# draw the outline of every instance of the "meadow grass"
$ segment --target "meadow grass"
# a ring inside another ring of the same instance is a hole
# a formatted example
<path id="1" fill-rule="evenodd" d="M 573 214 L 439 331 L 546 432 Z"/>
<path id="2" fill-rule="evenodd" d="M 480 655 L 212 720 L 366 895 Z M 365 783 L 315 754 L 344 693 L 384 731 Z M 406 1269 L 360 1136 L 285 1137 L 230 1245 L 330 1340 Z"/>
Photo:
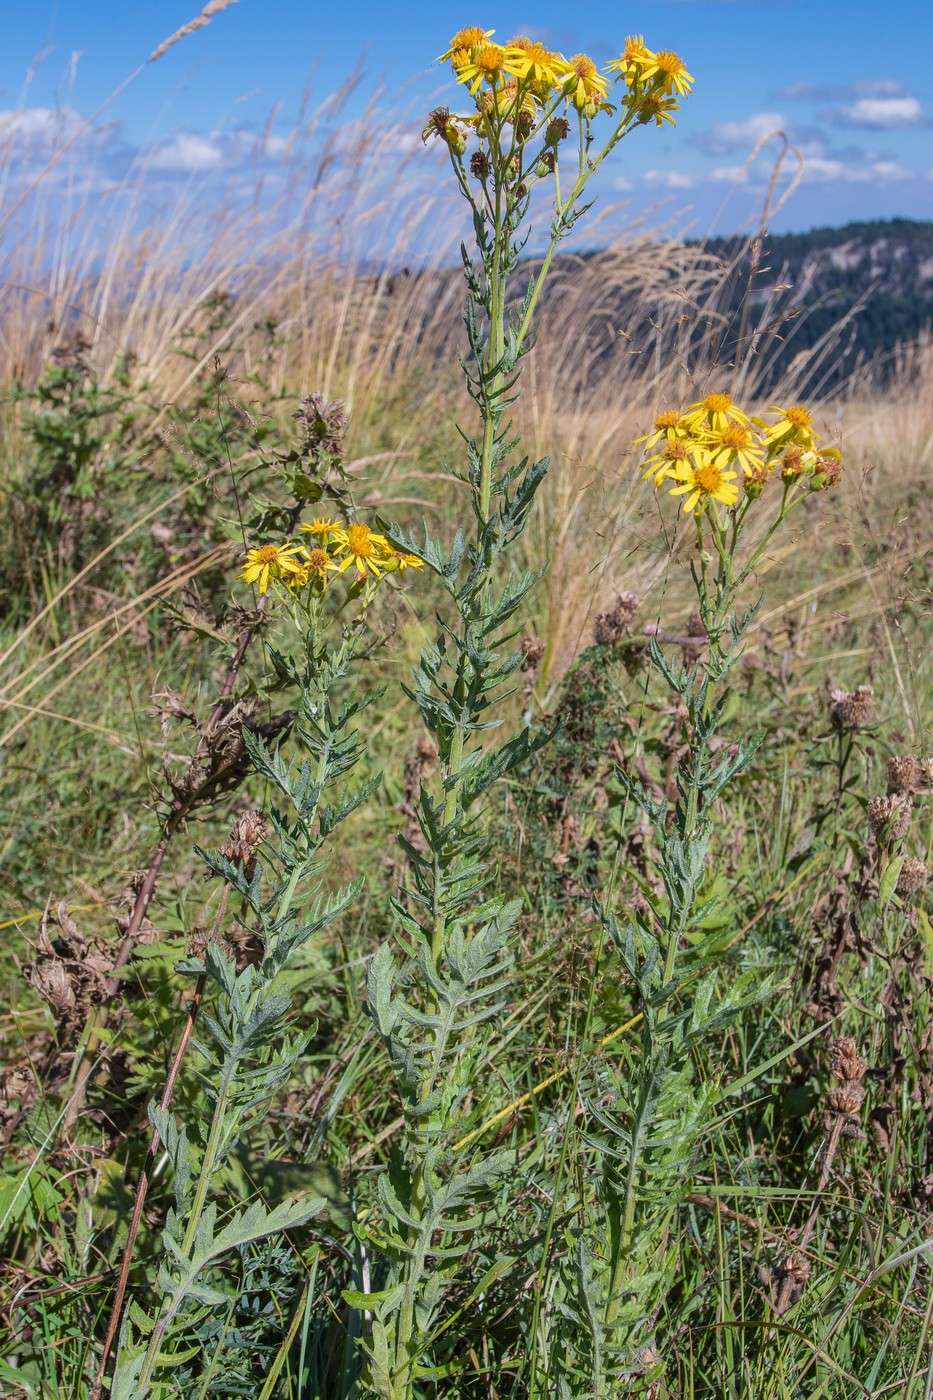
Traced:
<path id="1" fill-rule="evenodd" d="M 726 687 L 716 754 L 763 732 L 762 745 L 713 809 L 717 833 L 697 923 L 677 942 L 690 998 L 703 968 L 717 971 L 711 1006 L 724 1005 L 741 979 L 771 988 L 720 1031 L 691 1043 L 682 1082 L 711 1096 L 706 1129 L 645 1216 L 651 1259 L 633 1255 L 632 1296 L 650 1298 L 633 1353 L 606 1356 L 610 1379 L 594 1377 L 599 1240 L 610 1235 L 595 1182 L 612 1177 L 612 1113 L 645 1068 L 640 1020 L 652 997 L 614 956 L 606 906 L 670 914 L 661 880 L 663 831 L 637 812 L 637 792 L 672 803 L 691 752 L 684 705 L 650 661 L 651 636 L 676 661 L 708 657 L 690 570 L 694 538 L 668 502 L 641 484 L 634 442 L 660 409 L 722 390 L 761 410 L 754 354 L 717 364 L 725 270 L 697 250 L 633 229 L 601 261 L 569 255 L 558 261 L 514 418 L 530 455 L 553 460 L 514 556 L 519 567 L 548 570 L 515 619 L 525 658 L 500 709 L 508 734 L 561 720 L 550 746 L 527 754 L 483 798 L 481 828 L 495 855 L 484 896 L 513 907 L 508 999 L 460 1051 L 472 1078 L 457 1087 L 458 1127 L 440 1181 L 456 1179 L 458 1151 L 502 1163 L 457 1217 L 468 1243 L 415 1277 L 378 1182 L 403 1180 L 412 1127 L 372 1011 L 374 955 L 409 914 L 423 791 L 438 783 L 438 746 L 419 744 L 404 688 L 451 601 L 427 571 L 404 588 L 377 589 L 358 641 L 360 686 L 385 685 L 366 713 L 360 771 L 383 781 L 342 825 L 323 878 L 327 896 L 365 877 L 357 901 L 305 940 L 286 970 L 292 1030 L 305 1038 L 256 1119 L 210 1176 L 223 1207 L 316 1201 L 315 1212 L 245 1242 L 215 1275 L 191 1327 L 198 1345 L 156 1394 L 369 1395 L 926 1396 L 933 1386 L 929 1252 L 932 929 L 923 890 L 897 895 L 898 861 L 932 857 L 928 778 L 918 769 L 909 835 L 871 828 L 868 803 L 890 787 L 890 758 L 930 758 L 931 345 L 910 346 L 883 390 L 864 374 L 813 412 L 820 433 L 840 433 L 847 469 L 835 490 L 812 497 L 759 563 L 745 603 L 764 593 Z M 0 1221 L 4 1242 L 2 1385 L 9 1395 L 79 1397 L 92 1392 L 150 1132 L 146 1104 L 161 1098 L 191 1003 L 191 981 L 175 969 L 204 952 L 227 904 L 194 850 L 220 849 L 237 817 L 269 810 L 274 779 L 244 763 L 178 821 L 115 988 L 112 967 L 155 850 L 224 688 L 261 723 L 302 707 L 302 684 L 279 663 L 291 633 L 281 608 L 260 613 L 235 575 L 262 511 L 279 511 L 303 450 L 294 414 L 311 391 L 347 404 L 350 428 L 328 485 L 373 517 L 418 523 L 449 546 L 464 509 L 440 463 L 461 462 L 468 401 L 454 368 L 461 289 L 445 266 L 402 270 L 415 229 L 383 178 L 386 144 L 373 136 L 335 176 L 325 140 L 306 186 L 327 216 L 311 239 L 278 229 L 276 212 L 231 213 L 209 243 L 181 206 L 162 234 L 137 235 L 129 218 L 99 266 L 94 247 L 50 261 L 38 221 L 7 244 L 0 485 L 4 495 L 0 656 L 4 988 Z M 156 1152 L 130 1275 L 134 1329 L 161 1298 L 178 1159 Z M 376 1337 L 388 1277 L 432 1317 L 431 1366 L 382 1391 Z M 205 1115 L 209 1058 L 188 1054 L 175 1087 L 174 1112 L 194 1133 Z M 240 972 L 256 957 L 256 929 L 233 869 L 219 866 L 236 917 L 223 929 Z M 368 241 L 352 242 L 362 212 L 396 230 L 375 272 Z M 874 686 L 871 709 L 843 712 L 829 691 Z M 616 292 L 629 294 L 631 324 L 604 336 Z M 684 309 L 707 339 L 684 345 Z M 771 401 L 796 399 L 793 379 Z"/>

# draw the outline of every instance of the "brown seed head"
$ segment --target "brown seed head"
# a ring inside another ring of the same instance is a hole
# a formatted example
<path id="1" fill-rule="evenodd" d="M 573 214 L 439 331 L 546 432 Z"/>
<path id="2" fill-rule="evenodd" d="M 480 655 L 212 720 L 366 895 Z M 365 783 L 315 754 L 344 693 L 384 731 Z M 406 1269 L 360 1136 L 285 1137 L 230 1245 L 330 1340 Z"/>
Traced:
<path id="1" fill-rule="evenodd" d="M 524 671 L 535 671 L 543 658 L 546 650 L 546 644 L 544 640 L 527 634 L 521 639 L 520 648 L 524 656 L 520 667 Z"/>
<path id="2" fill-rule="evenodd" d="M 256 859 L 256 852 L 265 834 L 265 822 L 260 813 L 251 810 L 237 818 L 232 827 L 226 844 L 221 849 L 221 854 L 233 864 L 240 865 L 247 880 L 251 879 L 255 871 Z"/>
<path id="3" fill-rule="evenodd" d="M 850 1080 L 830 1090 L 828 1096 L 828 1101 L 831 1109 L 838 1113 L 851 1116 L 857 1114 L 860 1110 L 864 1101 L 865 1093 L 863 1085 L 857 1080 Z"/>
<path id="4" fill-rule="evenodd" d="M 839 1037 L 830 1045 L 831 1063 L 831 1073 L 840 1080 L 861 1080 L 867 1068 L 867 1062 L 858 1054 L 856 1042 L 852 1037 Z"/>
<path id="5" fill-rule="evenodd" d="M 922 768 L 920 762 L 912 755 L 893 756 L 887 763 L 887 794 L 912 794 L 922 782 Z"/>
<path id="6" fill-rule="evenodd" d="M 928 872 L 926 862 L 920 858 L 907 857 L 904 861 L 898 876 L 896 887 L 896 893 L 902 895 L 910 895 L 925 885 L 928 877 Z"/>
<path id="7" fill-rule="evenodd" d="M 343 401 L 327 401 L 322 395 L 315 393 L 303 397 L 299 408 L 292 416 L 302 427 L 305 439 L 305 448 L 315 462 L 319 461 L 322 455 L 339 460 L 343 455 L 345 435 L 348 427 L 348 418 Z"/>
<path id="8" fill-rule="evenodd" d="M 846 692 L 840 689 L 835 689 L 830 693 L 829 704 L 829 717 L 836 726 L 845 731 L 855 730 L 870 722 L 872 715 L 872 707 L 873 687 L 864 684 L 859 686 L 852 692 Z"/>
<path id="9" fill-rule="evenodd" d="M 881 797 L 869 799 L 868 808 L 869 821 L 872 831 L 881 845 L 888 845 L 904 836 L 909 828 L 911 811 L 911 802 L 909 797 L 902 794 L 894 794 Z"/>
<path id="10" fill-rule="evenodd" d="M 636 594 L 629 590 L 620 594 L 614 607 L 610 610 L 597 616 L 594 623 L 593 636 L 597 645 L 613 646 L 618 644 L 628 633 L 638 607 L 638 599 Z"/>

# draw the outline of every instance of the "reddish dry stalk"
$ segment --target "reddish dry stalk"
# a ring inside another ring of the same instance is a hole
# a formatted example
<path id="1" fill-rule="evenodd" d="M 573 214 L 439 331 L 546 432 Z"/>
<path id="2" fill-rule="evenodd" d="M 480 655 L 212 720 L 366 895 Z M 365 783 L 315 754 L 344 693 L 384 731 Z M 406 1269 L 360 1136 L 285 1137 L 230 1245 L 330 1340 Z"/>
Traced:
<path id="1" fill-rule="evenodd" d="M 161 1141 L 158 1130 L 154 1128 L 140 1178 L 109 1323 L 96 1379 L 89 1400 L 100 1400 L 107 1363 L 119 1325 L 136 1241 L 153 1166 Z M 169 1108 L 174 1088 L 203 997 L 206 983 L 206 973 L 202 973 L 197 981 L 182 1036 L 167 1077 L 160 1105 L 163 1113 Z M 225 912 L 230 885 L 224 884 L 212 936 L 216 938 Z"/>
<path id="2" fill-rule="evenodd" d="M 808 1220 L 795 1244 L 795 1252 L 804 1255 L 816 1224 L 824 1192 L 828 1183 L 833 1163 L 846 1120 L 846 1114 L 840 1114 L 834 1122 L 826 1142 L 823 1162 L 816 1193 Z M 793 1274 L 789 1274 L 784 1278 L 774 1309 L 777 1316 L 782 1316 L 790 1304 L 793 1293 L 798 1281 Z"/>

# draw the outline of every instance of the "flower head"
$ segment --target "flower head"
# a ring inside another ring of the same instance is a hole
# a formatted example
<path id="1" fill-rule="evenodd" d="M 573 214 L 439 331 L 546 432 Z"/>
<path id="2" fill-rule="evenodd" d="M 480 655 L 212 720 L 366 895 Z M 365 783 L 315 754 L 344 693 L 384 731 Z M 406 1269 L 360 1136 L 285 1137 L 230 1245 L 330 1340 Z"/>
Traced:
<path id="1" fill-rule="evenodd" d="M 640 78 L 646 82 L 653 79 L 653 86 L 659 91 L 669 96 L 674 95 L 689 96 L 693 80 L 679 56 L 671 50 L 663 50 L 649 57 L 649 61 L 641 66 Z"/>
<path id="2" fill-rule="evenodd" d="M 630 87 L 636 87 L 641 83 L 644 69 L 655 61 L 655 56 L 645 45 L 641 35 L 627 37 L 620 59 L 611 61 L 607 66 L 618 74 Z"/>
<path id="3" fill-rule="evenodd" d="M 711 430 L 704 440 L 715 459 L 730 462 L 739 462 L 746 476 L 750 477 L 757 468 L 764 464 L 764 449 L 756 440 L 751 429 L 746 425 L 734 420 L 729 420 L 721 428 Z"/>
<path id="4" fill-rule="evenodd" d="M 258 582 L 260 595 L 266 594 L 271 579 L 286 578 L 299 574 L 303 565 L 294 557 L 301 552 L 298 545 L 275 545 L 271 544 L 248 550 L 241 577 L 248 583 Z"/>
<path id="5" fill-rule="evenodd" d="M 506 47 L 505 71 L 517 78 L 519 83 L 531 85 L 539 97 L 554 89 L 568 71 L 568 64 L 560 54 L 551 51 L 541 44 L 521 36 L 512 39 Z"/>
<path id="6" fill-rule="evenodd" d="M 711 501 L 717 501 L 731 508 L 738 499 L 738 488 L 734 483 L 737 474 L 725 469 L 705 451 L 696 452 L 694 459 L 678 464 L 672 473 L 678 484 L 670 489 L 669 494 L 686 496 L 683 507 L 684 513 L 694 512 L 699 515 Z"/>
<path id="7" fill-rule="evenodd" d="M 732 401 L 728 394 L 721 392 L 713 392 L 691 407 L 687 415 L 687 420 L 693 428 L 704 426 L 715 432 L 720 432 L 726 428 L 730 422 L 747 423 L 747 417 Z"/>
<path id="8" fill-rule="evenodd" d="M 485 42 L 495 31 L 491 30 L 484 30 L 476 26 L 469 26 L 463 28 L 456 33 L 451 40 L 448 50 L 441 55 L 438 61 L 443 62 L 451 60 L 456 70 L 458 64 L 458 58 L 462 55 L 464 59 L 468 60 L 470 51 Z"/>
<path id="9" fill-rule="evenodd" d="M 338 566 L 341 572 L 354 565 L 360 577 L 365 577 L 367 573 L 379 579 L 387 564 L 387 558 L 390 548 L 384 536 L 371 531 L 370 527 L 362 523 L 351 524 L 336 536 L 337 547 L 336 553 L 345 555 Z"/>
<path id="10" fill-rule="evenodd" d="M 608 80 L 599 73 L 593 60 L 584 54 L 576 54 L 569 60 L 564 85 L 564 93 L 579 110 L 592 103 L 600 107 L 608 91 Z"/>
<path id="11" fill-rule="evenodd" d="M 654 432 L 635 440 L 636 446 L 644 442 L 647 448 L 653 447 L 663 436 L 669 441 L 679 438 L 684 439 L 690 436 L 690 427 L 680 410 L 670 409 L 662 412 L 654 418 Z"/>
<path id="12" fill-rule="evenodd" d="M 671 438 L 665 440 L 655 453 L 646 459 L 643 465 L 643 481 L 653 476 L 657 488 L 666 478 L 675 474 L 677 467 L 688 462 L 691 452 L 697 450 L 697 445 L 681 438 Z"/>
<path id="13" fill-rule="evenodd" d="M 408 568 L 421 569 L 425 568 L 424 561 L 414 555 L 396 550 L 389 546 L 387 550 L 387 561 L 385 566 L 387 570 L 396 570 L 401 574 Z"/>
<path id="14" fill-rule="evenodd" d="M 768 428 L 765 440 L 768 444 L 775 443 L 792 443 L 805 449 L 812 449 L 815 440 L 812 428 L 812 416 L 803 405 L 796 405 L 783 409 L 776 407 L 770 410 L 779 415 L 778 421 Z"/>
<path id="15" fill-rule="evenodd" d="M 469 86 L 471 94 L 475 95 L 485 81 L 492 87 L 496 87 L 502 77 L 506 60 L 506 50 L 500 45 L 493 43 L 482 43 L 471 51 L 467 62 L 457 69 L 457 80 Z"/>
<path id="16" fill-rule="evenodd" d="M 315 535 L 319 540 L 326 541 L 340 534 L 344 527 L 338 522 L 322 517 L 317 517 L 309 522 L 302 522 L 299 528 L 303 532 Z"/>

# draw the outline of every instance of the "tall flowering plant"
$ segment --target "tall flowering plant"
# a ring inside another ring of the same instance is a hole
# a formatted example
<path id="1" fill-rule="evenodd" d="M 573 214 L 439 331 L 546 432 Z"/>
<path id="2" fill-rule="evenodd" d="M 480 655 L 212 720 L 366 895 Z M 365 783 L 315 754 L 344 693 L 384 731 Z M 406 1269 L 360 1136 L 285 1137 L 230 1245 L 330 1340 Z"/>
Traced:
<path id="1" fill-rule="evenodd" d="M 523 361 L 534 341 L 534 316 L 558 246 L 585 213 L 589 182 L 622 139 L 639 127 L 669 123 L 693 81 L 676 53 L 650 51 L 639 37 L 628 40 L 621 55 L 601 71 L 585 53 L 566 57 L 520 35 L 500 44 L 491 29 L 460 29 L 443 55 L 464 101 L 432 110 L 422 136 L 446 146 L 454 178 L 470 209 L 476 250 L 462 249 L 468 353 L 462 362 L 478 421 L 474 431 L 463 429 L 465 464 L 447 469 L 466 494 L 471 522 L 449 542 L 409 536 L 384 523 L 381 533 L 401 552 L 434 569 L 449 598 L 437 638 L 422 654 L 410 693 L 438 750 L 438 781 L 420 787 L 419 842 L 402 841 L 413 876 L 394 906 L 401 935 L 378 949 L 368 975 L 368 1007 L 395 1078 L 405 1117 L 403 1146 L 379 1178 L 377 1207 L 357 1222 L 361 1246 L 377 1264 L 373 1288 L 344 1294 L 365 1316 L 366 1386 L 385 1400 L 406 1400 L 451 1367 L 447 1302 L 452 1284 L 475 1300 L 509 1262 L 489 1255 L 493 1235 L 482 1228 L 510 1170 L 510 1154 L 484 1150 L 481 1130 L 489 1061 L 494 1052 L 493 1022 L 507 1000 L 520 903 L 490 894 L 497 862 L 476 812 L 480 798 L 551 737 L 546 729 L 526 727 L 502 743 L 492 741 L 501 702 L 524 654 L 510 646 L 514 616 L 538 582 L 538 576 L 509 569 L 509 553 L 524 529 L 549 463 L 522 458 L 506 412 L 515 399 Z M 553 210 L 546 252 L 520 299 L 510 296 L 536 193 L 548 196 Z M 480 1280 L 464 1275 L 464 1256 L 470 1252 L 489 1266 Z"/>

